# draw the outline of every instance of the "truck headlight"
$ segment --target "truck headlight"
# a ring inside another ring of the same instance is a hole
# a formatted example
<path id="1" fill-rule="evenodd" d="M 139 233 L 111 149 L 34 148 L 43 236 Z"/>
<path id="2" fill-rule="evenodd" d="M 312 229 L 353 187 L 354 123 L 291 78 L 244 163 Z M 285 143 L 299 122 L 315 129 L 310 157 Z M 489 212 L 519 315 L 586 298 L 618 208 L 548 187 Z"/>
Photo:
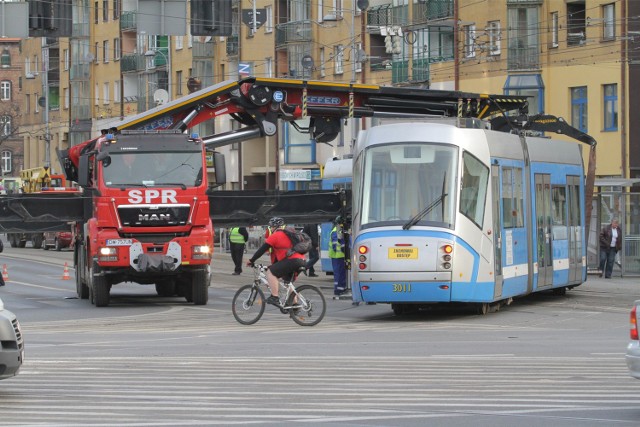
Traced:
<path id="1" fill-rule="evenodd" d="M 194 245 L 196 246 L 192 246 L 192 258 L 195 259 L 210 259 L 212 255 L 212 249 L 210 246 L 206 245 Z"/>
<path id="2" fill-rule="evenodd" d="M 117 261 L 118 259 L 117 252 L 117 248 L 115 247 L 100 247 L 98 253 L 98 257 L 99 261 Z"/>

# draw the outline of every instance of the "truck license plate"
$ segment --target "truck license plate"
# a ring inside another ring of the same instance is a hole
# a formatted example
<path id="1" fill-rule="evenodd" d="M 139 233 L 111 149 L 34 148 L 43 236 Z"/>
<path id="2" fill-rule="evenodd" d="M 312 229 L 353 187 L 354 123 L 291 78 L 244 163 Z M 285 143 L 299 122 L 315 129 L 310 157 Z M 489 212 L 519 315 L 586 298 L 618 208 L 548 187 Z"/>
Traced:
<path id="1" fill-rule="evenodd" d="M 132 239 L 107 239 L 106 244 L 108 246 L 131 246 L 133 243 Z"/>
<path id="2" fill-rule="evenodd" d="M 392 247 L 388 249 L 388 259 L 418 259 L 418 248 L 412 247 Z"/>

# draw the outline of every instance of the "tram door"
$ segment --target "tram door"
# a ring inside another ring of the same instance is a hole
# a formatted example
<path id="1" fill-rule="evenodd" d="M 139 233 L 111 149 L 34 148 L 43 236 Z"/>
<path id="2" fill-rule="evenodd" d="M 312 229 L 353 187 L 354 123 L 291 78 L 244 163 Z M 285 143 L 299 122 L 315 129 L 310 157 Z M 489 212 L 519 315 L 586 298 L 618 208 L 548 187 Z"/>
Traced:
<path id="1" fill-rule="evenodd" d="M 491 169 L 492 177 L 491 181 L 493 198 L 492 205 L 492 210 L 494 237 L 494 273 L 495 279 L 494 294 L 494 298 L 501 297 L 502 293 L 503 281 L 502 258 L 502 224 L 500 218 L 502 210 L 500 207 L 501 199 L 499 165 L 492 165 Z"/>
<path id="2" fill-rule="evenodd" d="M 569 282 L 579 282 L 582 278 L 582 226 L 581 222 L 580 187 L 580 177 L 576 176 L 567 176 L 567 182 L 568 218 L 569 231 L 568 235 L 569 261 Z"/>
<path id="3" fill-rule="evenodd" d="M 541 288 L 552 285 L 553 279 L 552 237 L 552 217 L 551 194 L 550 175 L 546 174 L 535 174 L 536 215 L 536 230 L 538 273 L 537 284 L 537 288 Z"/>

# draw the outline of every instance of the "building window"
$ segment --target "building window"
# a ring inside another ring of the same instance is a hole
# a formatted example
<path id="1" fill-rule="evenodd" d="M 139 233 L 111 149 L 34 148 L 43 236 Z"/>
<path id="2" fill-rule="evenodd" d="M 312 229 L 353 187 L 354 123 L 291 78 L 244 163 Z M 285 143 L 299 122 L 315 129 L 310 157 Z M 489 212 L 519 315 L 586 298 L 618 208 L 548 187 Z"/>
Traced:
<path id="1" fill-rule="evenodd" d="M 617 84 L 608 84 L 603 86 L 604 102 L 604 131 L 618 131 L 618 117 L 617 104 L 618 100 L 617 95 Z"/>
<path id="2" fill-rule="evenodd" d="M 107 40 L 103 41 L 103 56 L 104 54 L 103 61 L 104 63 L 108 63 L 109 61 L 109 42 L 110 41 Z"/>
<path id="3" fill-rule="evenodd" d="M 34 94 L 35 104 L 34 108 L 35 107 L 34 111 L 35 113 L 39 113 L 40 109 L 40 102 L 39 104 L 40 97 L 38 93 L 36 93 Z"/>
<path id="4" fill-rule="evenodd" d="M 304 134 L 293 130 L 293 126 L 289 124 L 285 125 L 284 146 L 285 164 L 307 164 L 315 162 L 315 141 L 309 137 L 309 134 Z M 309 119 L 296 120 L 296 123 L 300 126 L 305 127 L 309 127 Z"/>
<path id="5" fill-rule="evenodd" d="M 109 13 L 108 12 L 108 0 L 103 0 L 103 22 L 107 22 L 108 20 Z"/>
<path id="6" fill-rule="evenodd" d="M 64 105 L 64 109 L 69 109 L 70 103 L 69 92 L 69 88 L 65 88 L 63 89 Z"/>
<path id="7" fill-rule="evenodd" d="M 119 38 L 114 38 L 113 41 L 113 56 L 114 60 L 120 60 L 121 56 L 121 42 Z"/>
<path id="8" fill-rule="evenodd" d="M 113 0 L 113 20 L 115 20 L 119 19 L 120 15 L 120 0 Z"/>
<path id="9" fill-rule="evenodd" d="M 30 114 L 31 112 L 31 96 L 30 94 L 26 94 L 25 97 L 25 108 L 26 114 Z"/>
<path id="10" fill-rule="evenodd" d="M 585 1 L 576 1 L 578 2 L 567 3 L 567 46 L 578 46 L 586 44 L 586 20 Z"/>
<path id="11" fill-rule="evenodd" d="M 94 92 L 94 105 L 98 106 L 99 104 L 99 84 L 97 83 L 95 83 Z"/>
<path id="12" fill-rule="evenodd" d="M 320 77 L 324 77 L 326 76 L 325 69 L 325 48 L 321 46 L 320 51 L 320 60 L 319 67 L 318 65 Z"/>
<path id="13" fill-rule="evenodd" d="M 266 19 L 265 24 L 265 33 L 269 33 L 273 32 L 273 6 L 268 4 L 265 8 Z"/>
<path id="14" fill-rule="evenodd" d="M 11 151 L 6 150 L 2 150 L 2 175 L 13 172 L 12 171 L 12 155 Z"/>
<path id="15" fill-rule="evenodd" d="M 476 29 L 475 25 L 469 25 L 464 27 L 465 41 L 465 47 L 464 45 L 465 53 L 465 58 L 471 58 L 475 57 L 475 42 L 476 34 L 475 36 Z"/>
<path id="16" fill-rule="evenodd" d="M 12 132 L 11 119 L 12 119 L 10 115 L 2 115 L 4 116 L 0 116 L 0 135 L 4 136 L 5 137 L 10 136 Z"/>
<path id="17" fill-rule="evenodd" d="M 360 52 L 365 52 L 362 48 L 362 43 L 358 42 L 355 47 L 355 52 L 350 53 L 353 55 L 353 59 L 355 62 L 355 72 L 360 73 L 358 72 L 362 72 L 362 64 L 360 56 L 361 56 Z"/>
<path id="18" fill-rule="evenodd" d="M 183 48 L 184 41 L 183 36 L 175 36 L 174 41 L 175 39 L 175 49 L 178 50 L 182 50 Z"/>
<path id="19" fill-rule="evenodd" d="M 487 29 L 489 37 L 489 55 L 501 55 L 501 28 L 500 21 L 492 21 L 488 23 L 488 27 Z"/>
<path id="20" fill-rule="evenodd" d="M 273 59 L 270 57 L 266 58 L 265 59 L 265 71 L 264 73 L 265 77 L 269 77 L 267 78 L 273 77 Z"/>
<path id="21" fill-rule="evenodd" d="M 535 69 L 539 68 L 539 18 L 539 6 L 524 6 L 520 7 L 508 7 L 507 33 L 508 41 L 508 68 L 511 70 L 516 70 Z"/>
<path id="22" fill-rule="evenodd" d="M 4 68 L 9 68 L 11 65 L 11 56 L 10 52 L 8 48 L 4 48 L 1 55 L 0 56 L 0 63 L 3 69 Z"/>
<path id="23" fill-rule="evenodd" d="M 508 76 L 503 89 L 505 95 L 529 96 L 529 114 L 533 115 L 544 112 L 544 84 L 541 75 L 537 74 L 523 74 L 521 75 L 514 75 Z"/>
<path id="24" fill-rule="evenodd" d="M 603 5 L 602 17 L 603 15 L 603 40 L 615 40 L 615 5 L 613 4 Z"/>
<path id="25" fill-rule="evenodd" d="M 94 61 L 97 65 L 99 62 L 99 44 L 100 43 L 96 42 L 94 44 Z"/>
<path id="26" fill-rule="evenodd" d="M 571 122 L 572 126 L 586 133 L 588 132 L 588 125 L 587 121 L 588 117 L 588 110 L 587 89 L 586 85 L 581 87 L 570 88 L 572 109 L 571 114 Z"/>
<path id="27" fill-rule="evenodd" d="M 100 3 L 96 2 L 94 4 L 94 23 L 97 24 L 98 24 L 99 20 L 99 4 Z"/>
<path id="28" fill-rule="evenodd" d="M 64 69 L 66 71 L 70 70 L 69 69 L 70 62 L 69 49 L 64 49 L 63 53 Z"/>
<path id="29" fill-rule="evenodd" d="M 551 15 L 551 47 L 556 48 L 558 47 L 558 39 L 559 23 L 559 19 L 558 12 L 552 12 Z"/>
<path id="30" fill-rule="evenodd" d="M 118 104 L 121 100 L 120 92 L 121 90 L 121 84 L 120 80 L 116 80 L 113 85 L 113 101 Z"/>
<path id="31" fill-rule="evenodd" d="M 11 82 L 7 80 L 3 80 L 5 81 L 0 82 L 0 100 L 4 101 L 8 101 L 11 100 Z"/>
<path id="32" fill-rule="evenodd" d="M 336 74 L 343 74 L 344 70 L 343 68 L 344 58 L 344 49 L 343 45 L 336 45 L 338 46 L 334 46 L 334 63 L 335 67 L 334 72 Z"/>
<path id="33" fill-rule="evenodd" d="M 180 69 L 179 71 L 176 71 L 176 94 L 178 95 L 182 95 L 183 93 L 183 73 Z"/>

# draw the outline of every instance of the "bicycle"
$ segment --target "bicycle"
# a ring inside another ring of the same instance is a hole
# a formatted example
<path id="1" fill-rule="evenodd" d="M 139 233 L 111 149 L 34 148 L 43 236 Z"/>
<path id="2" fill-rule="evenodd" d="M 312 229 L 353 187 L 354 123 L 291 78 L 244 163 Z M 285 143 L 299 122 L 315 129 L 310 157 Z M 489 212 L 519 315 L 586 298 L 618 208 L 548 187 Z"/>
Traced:
<path id="1" fill-rule="evenodd" d="M 286 282 L 279 281 L 279 308 L 282 314 L 288 314 L 294 322 L 302 326 L 314 326 L 322 320 L 326 312 L 326 302 L 322 293 L 316 286 L 308 285 L 294 286 L 294 280 Z M 254 280 L 252 284 L 242 286 L 233 297 L 232 306 L 233 315 L 238 322 L 244 325 L 250 325 L 256 323 L 264 313 L 266 305 L 265 292 L 260 288 L 263 286 L 269 289 L 265 272 L 267 267 L 257 263 L 254 267 Z"/>

